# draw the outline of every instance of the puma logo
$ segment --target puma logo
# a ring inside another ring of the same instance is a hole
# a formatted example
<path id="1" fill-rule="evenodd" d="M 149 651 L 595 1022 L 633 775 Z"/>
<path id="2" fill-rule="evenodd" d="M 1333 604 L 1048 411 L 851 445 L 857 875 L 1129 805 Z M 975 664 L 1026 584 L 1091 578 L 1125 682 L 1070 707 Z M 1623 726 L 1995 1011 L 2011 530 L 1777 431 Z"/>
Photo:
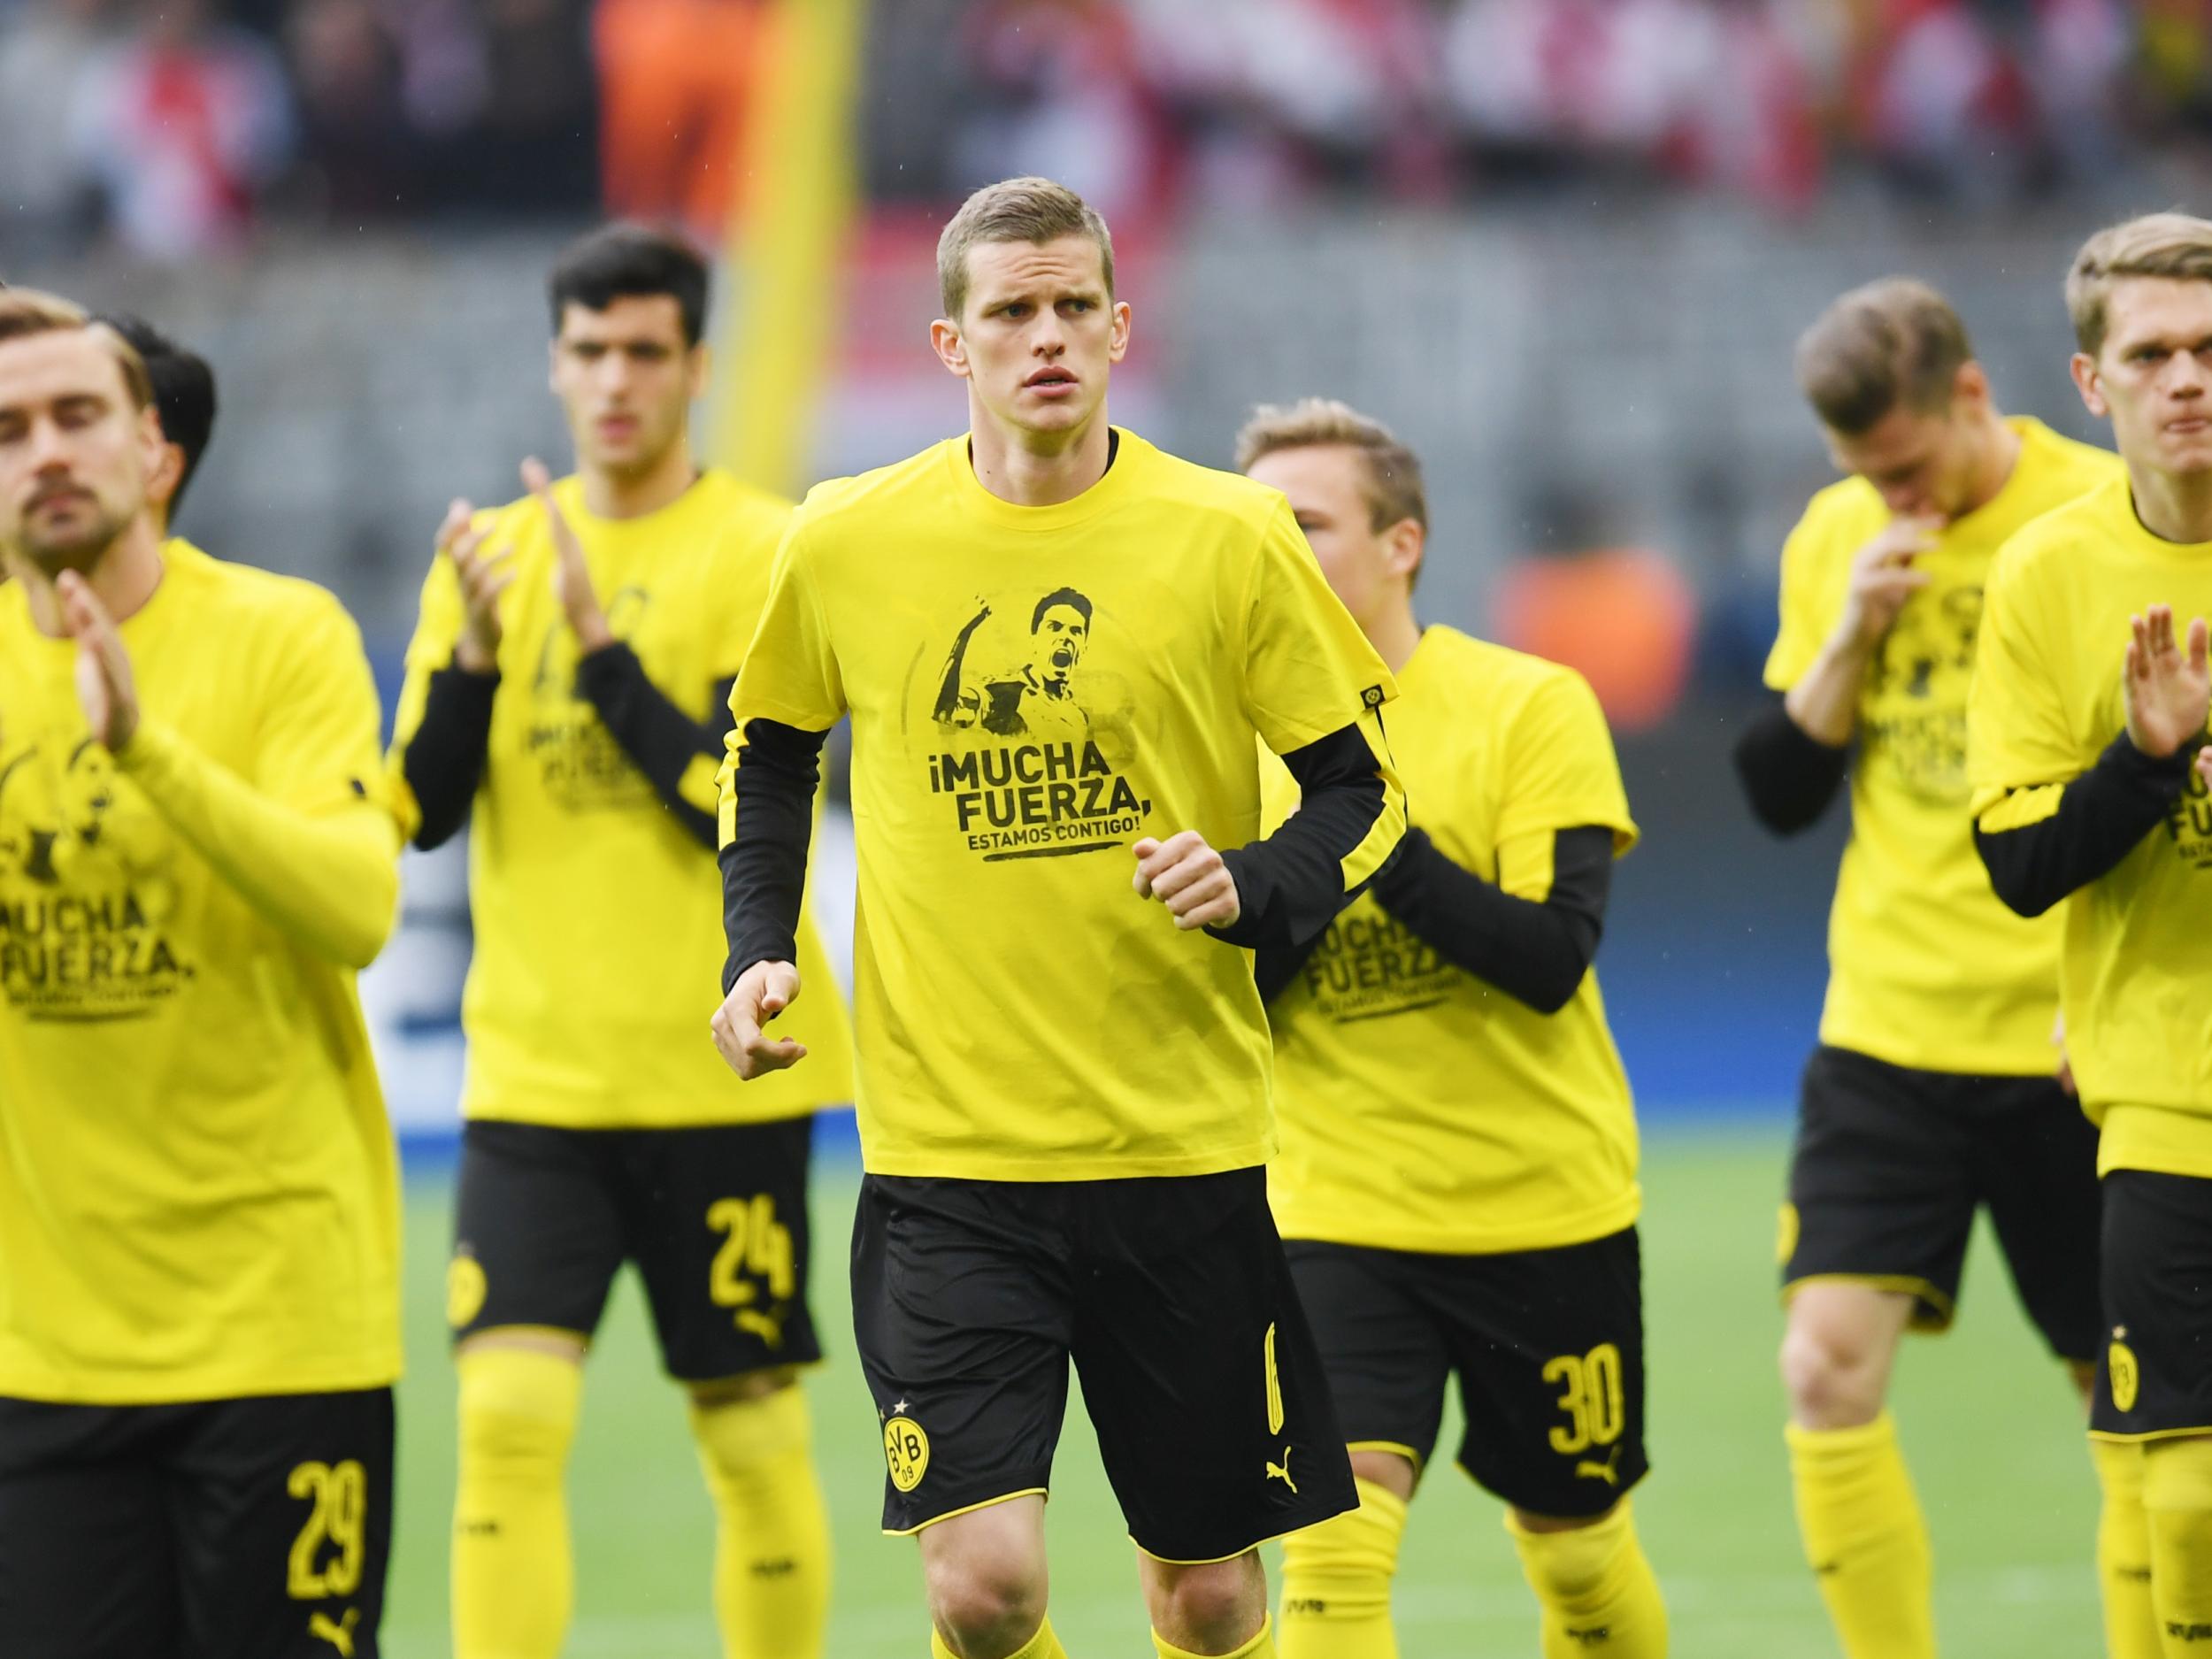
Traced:
<path id="1" fill-rule="evenodd" d="M 1609 1486 L 1618 1486 L 1617 1463 L 1622 1448 L 1617 1443 L 1602 1463 L 1583 1459 L 1576 1464 L 1574 1473 L 1577 1478 L 1592 1478 L 1601 1479 Z"/>
<path id="2" fill-rule="evenodd" d="M 1289 1471 L 1289 1464 L 1293 1448 L 1286 1447 L 1280 1463 L 1271 1461 L 1266 1462 L 1263 1479 L 1280 1479 L 1296 1495 L 1299 1490 Z"/>
<path id="3" fill-rule="evenodd" d="M 353 1630 L 360 1617 L 358 1608 L 349 1608 L 345 1610 L 342 1621 L 334 1622 L 322 1612 L 311 1614 L 308 1628 L 311 1636 L 329 1642 L 344 1659 L 352 1659 L 355 1653 Z"/>
<path id="4" fill-rule="evenodd" d="M 734 1322 L 738 1329 L 755 1334 L 772 1350 L 780 1349 L 783 1344 L 782 1320 L 780 1315 L 764 1313 L 749 1309 L 741 1309 L 734 1314 Z"/>

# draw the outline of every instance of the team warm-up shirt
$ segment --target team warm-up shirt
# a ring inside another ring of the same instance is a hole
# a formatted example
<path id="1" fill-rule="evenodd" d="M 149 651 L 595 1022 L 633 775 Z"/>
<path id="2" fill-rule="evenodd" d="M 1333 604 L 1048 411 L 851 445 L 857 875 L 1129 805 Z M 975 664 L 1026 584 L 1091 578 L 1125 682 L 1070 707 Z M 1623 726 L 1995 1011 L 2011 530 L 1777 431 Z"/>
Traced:
<path id="1" fill-rule="evenodd" d="M 0 588 L 0 1394 L 78 1403 L 125 1404 L 362 1388 L 389 1384 L 399 1370 L 396 1159 L 354 983 L 388 932 L 396 909 L 397 838 L 379 791 L 378 703 L 357 631 L 333 597 L 309 584 L 218 561 L 173 540 L 152 599 L 123 623 L 142 721 L 119 758 L 91 740 L 73 686 L 74 643 L 38 634 L 20 581 Z"/>
<path id="2" fill-rule="evenodd" d="M 664 1127 L 790 1118 L 851 1099 L 850 1023 L 814 927 L 802 924 L 800 968 L 815 993 L 786 1023 L 810 1048 L 807 1066 L 741 1087 L 715 1051 L 709 1031 L 724 953 L 719 879 L 712 854 L 677 820 L 578 687 L 579 647 L 553 587 L 557 558 L 544 511 L 529 496 L 492 512 L 485 553 L 511 549 L 514 580 L 502 599 L 503 634 L 484 769 L 472 819 L 469 878 L 476 941 L 462 1008 L 469 1049 L 463 1108 L 467 1116 L 576 1128 Z M 554 495 L 579 539 L 611 629 L 641 661 L 647 680 L 695 722 L 725 720 L 717 693 L 735 676 L 759 614 L 791 505 L 710 470 L 667 508 L 633 519 L 603 519 L 586 511 L 580 479 L 561 480 Z M 441 557 L 426 580 L 399 710 L 391 771 L 411 835 L 415 828 L 404 778 L 407 743 L 422 719 L 431 675 L 449 665 L 465 619 L 457 577 Z M 717 758 L 703 755 L 680 782 L 685 801 L 713 813 Z"/>
<path id="3" fill-rule="evenodd" d="M 1256 1165 L 1272 1150 L 1268 1028 L 1246 951 L 1175 925 L 1163 905 L 1133 894 L 1132 842 L 1188 829 L 1227 850 L 1259 835 L 1257 737 L 1279 754 L 1358 733 L 1363 766 L 1380 774 L 1375 814 L 1329 879 L 1334 902 L 1371 877 L 1402 830 L 1402 809 L 1374 711 L 1393 694 L 1390 676 L 1326 584 L 1284 497 L 1248 480 L 1187 465 L 1121 431 L 1102 481 L 1060 506 L 1022 508 L 991 495 L 974 477 L 964 437 L 883 471 L 818 487 L 797 514 L 739 685 L 723 793 L 725 860 L 748 811 L 741 786 L 755 722 L 818 733 L 851 711 L 858 890 L 856 979 L 860 1117 L 866 1167 L 876 1173 L 1018 1180 L 1184 1175 Z"/>
<path id="4" fill-rule="evenodd" d="M 2157 603 L 2172 606 L 2182 635 L 2193 617 L 2212 618 L 2212 546 L 2162 541 L 2139 524 L 2124 477 L 2031 526 L 2008 545 L 1994 574 L 1974 687 L 1970 738 L 1976 814 L 1985 832 L 2032 824 L 2058 812 L 2062 787 L 2088 770 L 2126 726 L 2121 673 L 2132 618 Z M 2177 802 L 2115 869 L 2064 901 L 2062 982 L 2068 1053 L 2085 1106 L 2102 1125 L 2100 1167 L 2147 1169 L 2212 1179 L 2212 800 L 2193 768 Z"/>
<path id="5" fill-rule="evenodd" d="M 1595 971 L 1586 973 L 1565 1009 L 1548 1016 L 1445 961 L 1368 892 L 1344 909 L 1272 1008 L 1281 1153 L 1270 1171 L 1270 1198 L 1283 1234 L 1374 1248 L 1457 1253 L 1541 1249 L 1588 1240 L 1625 1228 L 1638 1217 L 1637 1140 L 1630 1089 L 1607 1025 Z M 1555 833 L 1586 826 L 1611 829 L 1617 856 L 1636 840 L 1607 723 L 1589 686 L 1571 669 L 1432 626 L 1398 678 L 1399 696 L 1385 713 L 1394 759 L 1407 791 L 1409 818 L 1453 862 L 1517 897 L 1540 902 L 1550 893 Z M 1298 803 L 1288 773 L 1268 766 L 1267 822 L 1280 822 Z"/>
<path id="6" fill-rule="evenodd" d="M 2013 473 L 1993 501 L 1947 526 L 1916 565 L 1932 580 L 1908 601 L 1868 669 L 1859 706 L 1859 750 L 1852 775 L 1852 833 L 1841 862 L 1829 932 L 1831 970 L 1820 1040 L 1906 1067 L 1957 1073 L 2041 1075 L 2052 1071 L 2060 931 L 2052 920 L 2021 918 L 1997 901 L 1972 843 L 1966 773 L 1966 708 L 1988 567 L 2000 544 L 2021 526 L 2118 474 L 2116 457 L 2058 435 L 2032 419 L 2011 420 L 2023 442 Z M 1780 631 L 1765 668 L 1767 685 L 1786 692 L 1806 672 L 1833 631 L 1846 602 L 1852 558 L 1891 518 L 1874 487 L 1853 477 L 1818 493 L 1784 548 Z"/>

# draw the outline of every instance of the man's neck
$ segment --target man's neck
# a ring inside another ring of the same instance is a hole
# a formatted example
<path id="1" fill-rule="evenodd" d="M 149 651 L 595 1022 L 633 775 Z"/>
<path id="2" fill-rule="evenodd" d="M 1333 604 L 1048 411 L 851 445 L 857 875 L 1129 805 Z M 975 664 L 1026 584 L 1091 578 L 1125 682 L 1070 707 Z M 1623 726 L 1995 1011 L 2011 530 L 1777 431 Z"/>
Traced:
<path id="1" fill-rule="evenodd" d="M 1111 429 L 1102 403 L 1088 422 L 1064 434 L 1038 434 L 1010 430 L 986 419 L 972 406 L 971 462 L 979 482 L 992 495 L 1018 506 L 1047 507 L 1074 500 L 1105 477 L 1112 453 Z M 1048 439 L 1053 441 L 1048 448 L 1037 441 Z"/>
<path id="2" fill-rule="evenodd" d="M 2017 464 L 2024 442 L 2018 433 L 2006 422 L 2000 412 L 1992 408 L 1985 416 L 1984 431 L 1978 435 L 1977 468 L 1971 498 L 1961 511 L 1962 515 L 1985 506 L 2000 494 L 2009 480 Z"/>
<path id="3" fill-rule="evenodd" d="M 700 473 L 687 442 L 676 443 L 648 469 L 631 474 L 588 466 L 580 466 L 585 509 L 595 518 L 618 520 L 644 517 L 670 505 L 687 492 Z"/>
<path id="4" fill-rule="evenodd" d="M 1363 627 L 1369 640 L 1394 676 L 1403 672 L 1420 642 L 1422 631 L 1415 617 L 1409 595 L 1400 597 L 1384 607 L 1380 614 Z"/>
<path id="5" fill-rule="evenodd" d="M 145 607 L 160 584 L 164 572 L 160 536 L 150 515 L 142 515 L 96 558 L 86 575 L 87 583 L 113 621 L 119 625 Z M 27 559 L 17 565 L 17 575 L 30 577 L 24 584 L 35 627 L 50 638 L 62 638 L 68 634 L 53 580 L 42 567 Z"/>
<path id="6" fill-rule="evenodd" d="M 2131 461 L 2128 464 L 2134 509 L 2142 526 L 2162 541 L 2183 544 L 2212 543 L 2212 473 L 2194 472 L 2177 474 L 2164 472 Z"/>

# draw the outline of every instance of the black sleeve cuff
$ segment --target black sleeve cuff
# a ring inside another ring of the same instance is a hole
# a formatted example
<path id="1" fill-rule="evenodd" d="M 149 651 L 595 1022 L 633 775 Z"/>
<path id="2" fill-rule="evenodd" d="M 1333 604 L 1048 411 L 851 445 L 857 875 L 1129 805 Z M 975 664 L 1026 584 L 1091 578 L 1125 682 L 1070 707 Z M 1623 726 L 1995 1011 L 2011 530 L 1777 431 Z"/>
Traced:
<path id="1" fill-rule="evenodd" d="M 1302 791 L 1300 810 L 1271 835 L 1240 849 L 1224 849 L 1222 856 L 1237 887 L 1240 913 L 1234 924 L 1206 930 L 1225 942 L 1254 949 L 1291 946 L 1316 936 L 1351 895 L 1344 887 L 1343 864 L 1371 831 L 1385 805 L 1385 783 L 1373 751 L 1359 727 L 1353 725 L 1281 757 Z"/>
<path id="2" fill-rule="evenodd" d="M 1827 745 L 1803 732 L 1779 701 L 1753 720 L 1735 746 L 1732 758 L 1755 814 L 1764 826 L 1778 835 L 1791 835 L 1808 828 L 1819 818 L 1834 798 L 1848 770 L 1850 748 Z"/>

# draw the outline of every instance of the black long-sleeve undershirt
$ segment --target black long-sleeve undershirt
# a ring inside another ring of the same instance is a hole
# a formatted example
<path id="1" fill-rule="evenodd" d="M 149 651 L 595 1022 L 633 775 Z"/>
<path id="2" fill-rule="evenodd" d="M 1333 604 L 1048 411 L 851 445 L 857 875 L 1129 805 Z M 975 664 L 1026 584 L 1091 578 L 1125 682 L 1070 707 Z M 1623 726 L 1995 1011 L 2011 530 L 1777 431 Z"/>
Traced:
<path id="1" fill-rule="evenodd" d="M 1733 748 L 1734 764 L 1755 816 L 1770 830 L 1783 837 L 1798 833 L 1816 822 L 1837 795 L 1848 769 L 1850 747 L 1829 745 L 1807 733 L 1791 717 L 1785 703 L 1778 702 L 1751 722 Z"/>
<path id="2" fill-rule="evenodd" d="M 821 749 L 828 733 L 757 718 L 747 723 L 733 780 L 737 803 L 736 833 L 718 855 L 724 888 L 726 935 L 729 949 L 722 979 L 726 995 L 746 968 L 763 961 L 795 961 Z"/>
<path id="3" fill-rule="evenodd" d="M 591 704 L 611 735 L 689 836 L 711 851 L 717 838 L 715 813 L 685 798 L 680 787 L 686 773 L 702 756 L 718 764 L 728 722 L 725 713 L 695 722 L 652 684 L 631 647 L 618 641 L 580 658 L 576 679 L 577 693 Z M 405 749 L 402 768 L 421 813 L 414 845 L 427 851 L 449 839 L 466 824 L 483 775 L 494 702 L 500 681 L 498 672 L 475 672 L 456 665 L 435 671 L 430 678 L 423 718 Z M 715 710 L 726 710 L 729 684 L 716 688 Z"/>
<path id="4" fill-rule="evenodd" d="M 403 752 L 403 773 L 420 812 L 413 845 L 430 851 L 449 839 L 466 824 L 484 770 L 494 701 L 501 679 L 496 670 L 477 673 L 453 664 L 434 672 L 428 681 L 423 717 Z"/>
<path id="5" fill-rule="evenodd" d="M 1989 832 L 1976 825 L 1974 840 L 1998 897 L 2022 916 L 2037 917 L 2118 865 L 2169 812 L 2186 785 L 2197 745 L 2185 745 L 2172 757 L 2160 760 L 2143 754 L 2123 730 L 2089 770 L 2062 787 L 2055 811 L 2024 825 Z M 2013 790 L 2007 802 L 2035 792 Z M 1983 817 L 2003 811 L 2002 803 Z"/>
<path id="6" fill-rule="evenodd" d="M 1240 912 L 1233 925 L 1206 930 L 1223 941 L 1248 948 L 1285 948 L 1316 937 L 1357 889 L 1345 890 L 1342 864 L 1367 837 L 1386 808 L 1386 786 L 1373 749 L 1359 726 L 1348 726 L 1280 757 L 1301 789 L 1301 810 L 1268 836 L 1242 847 L 1222 850 L 1222 858 L 1236 886 Z"/>
<path id="7" fill-rule="evenodd" d="M 1594 959 L 1601 939 L 1614 860 L 1614 833 L 1603 826 L 1563 828 L 1555 833 L 1553 881 L 1544 900 L 1530 900 L 1509 895 L 1451 860 L 1419 828 L 1411 828 L 1371 888 L 1379 903 L 1447 961 L 1543 1014 L 1557 1013 L 1571 1000 Z M 1271 1002 L 1294 981 L 1320 940 L 1318 935 L 1294 949 L 1261 950 L 1256 956 L 1256 978 L 1263 998 Z"/>

